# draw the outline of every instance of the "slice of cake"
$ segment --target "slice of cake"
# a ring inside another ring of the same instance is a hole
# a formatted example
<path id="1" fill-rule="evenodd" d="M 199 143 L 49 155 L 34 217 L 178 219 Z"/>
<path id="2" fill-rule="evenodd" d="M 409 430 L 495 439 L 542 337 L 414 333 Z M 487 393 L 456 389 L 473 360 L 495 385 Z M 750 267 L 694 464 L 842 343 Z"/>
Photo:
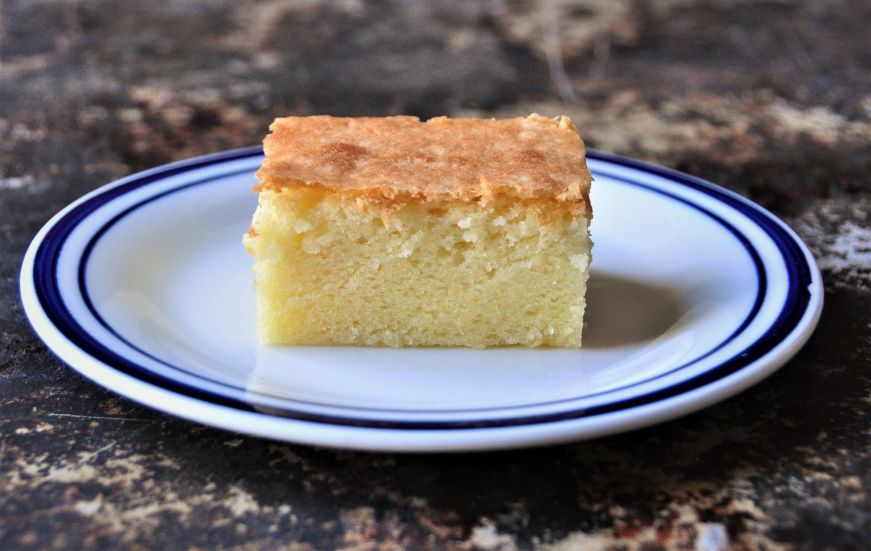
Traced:
<path id="1" fill-rule="evenodd" d="M 504 120 L 452 119 L 442 117 L 423 122 L 414 117 L 361 118 L 293 117 L 276 119 L 264 143 L 266 157 L 259 172 L 259 206 L 244 244 L 254 259 L 258 336 L 263 344 L 484 347 L 510 345 L 580 347 L 591 246 L 588 230 L 591 212 L 588 196 L 591 181 L 582 141 L 570 118 L 533 116 Z"/>

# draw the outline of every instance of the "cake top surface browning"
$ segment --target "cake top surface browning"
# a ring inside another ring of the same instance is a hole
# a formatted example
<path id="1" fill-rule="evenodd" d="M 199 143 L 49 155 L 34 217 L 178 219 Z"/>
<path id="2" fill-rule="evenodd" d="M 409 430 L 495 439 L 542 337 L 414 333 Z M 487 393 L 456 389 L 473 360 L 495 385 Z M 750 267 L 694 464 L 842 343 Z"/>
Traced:
<path id="1" fill-rule="evenodd" d="M 416 117 L 404 116 L 377 118 L 343 118 L 324 116 L 278 118 L 274 121 L 264 142 L 266 158 L 257 175 L 260 181 L 259 190 L 276 190 L 301 187 L 319 187 L 375 200 L 399 202 L 416 199 L 426 201 L 452 200 L 473 201 L 501 197 L 558 201 L 571 205 L 579 212 L 589 211 L 588 193 L 591 179 L 585 162 L 583 142 L 569 117 L 547 118 L 536 114 L 525 118 L 502 119 L 454 119 L 439 117 L 423 122 Z"/>

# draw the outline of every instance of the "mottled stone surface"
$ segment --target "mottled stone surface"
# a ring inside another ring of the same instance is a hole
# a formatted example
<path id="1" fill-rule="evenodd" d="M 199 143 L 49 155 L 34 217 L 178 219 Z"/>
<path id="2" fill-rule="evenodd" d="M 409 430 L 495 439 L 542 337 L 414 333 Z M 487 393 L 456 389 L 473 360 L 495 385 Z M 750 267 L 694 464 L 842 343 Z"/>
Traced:
<path id="1" fill-rule="evenodd" d="M 871 3 L 861 0 L 772 1 L 738 0 L 487 2 L 149 2 L 4 0 L 0 5 L 0 549 L 545 549 L 866 549 L 871 528 L 871 179 L 871 49 L 868 38 Z M 533 111 L 574 115 L 591 145 L 689 171 L 743 193 L 787 219 L 812 247 L 825 274 L 827 306 L 818 330 L 805 349 L 776 375 L 734 399 L 674 422 L 624 435 L 552 448 L 475 455 L 413 456 L 340 452 L 276 443 L 213 430 L 168 417 L 116 397 L 62 366 L 32 334 L 18 304 L 17 275 L 24 249 L 41 224 L 68 202 L 109 180 L 168 161 L 258 142 L 272 116 L 287 114 L 524 114 Z"/>

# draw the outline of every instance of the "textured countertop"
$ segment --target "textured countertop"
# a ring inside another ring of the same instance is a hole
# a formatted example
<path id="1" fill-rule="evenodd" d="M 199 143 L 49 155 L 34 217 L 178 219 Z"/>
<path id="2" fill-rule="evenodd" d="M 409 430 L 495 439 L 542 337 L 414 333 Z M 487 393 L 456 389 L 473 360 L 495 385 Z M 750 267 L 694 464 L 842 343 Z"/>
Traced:
<path id="1" fill-rule="evenodd" d="M 730 0 L 491 2 L 135 2 L 6 0 L 0 4 L 0 549 L 516 549 L 866 549 L 871 531 L 871 107 L 871 3 L 861 0 L 776 1 Z M 787 220 L 813 249 L 825 276 L 826 306 L 819 328 L 803 351 L 773 377 L 735 398 L 679 420 L 632 433 L 559 447 L 484 454 L 417 456 L 339 452 L 249 438 L 177 420 L 115 396 L 61 365 L 34 336 L 20 310 L 17 279 L 22 255 L 35 232 L 52 214 L 77 197 L 113 179 L 172 160 L 257 143 L 273 116 L 289 114 L 519 115 L 534 112 L 572 115 L 591 146 L 684 170 L 741 192 Z"/>

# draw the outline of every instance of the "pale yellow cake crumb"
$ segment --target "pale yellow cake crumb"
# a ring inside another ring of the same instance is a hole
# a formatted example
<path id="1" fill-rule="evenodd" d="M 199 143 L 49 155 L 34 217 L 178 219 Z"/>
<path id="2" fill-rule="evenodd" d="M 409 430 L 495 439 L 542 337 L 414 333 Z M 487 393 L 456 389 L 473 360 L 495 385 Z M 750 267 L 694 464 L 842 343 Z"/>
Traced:
<path id="1" fill-rule="evenodd" d="M 580 347 L 591 249 L 588 228 L 591 212 L 588 197 L 590 181 L 580 137 L 568 118 L 549 119 L 536 116 L 503 121 L 439 118 L 424 123 L 410 117 L 347 119 L 323 117 L 277 119 L 266 142 L 266 160 L 258 173 L 260 202 L 245 243 L 254 260 L 259 341 L 266 344 L 398 346 L 455 346 L 482 347 L 506 345 Z"/>

